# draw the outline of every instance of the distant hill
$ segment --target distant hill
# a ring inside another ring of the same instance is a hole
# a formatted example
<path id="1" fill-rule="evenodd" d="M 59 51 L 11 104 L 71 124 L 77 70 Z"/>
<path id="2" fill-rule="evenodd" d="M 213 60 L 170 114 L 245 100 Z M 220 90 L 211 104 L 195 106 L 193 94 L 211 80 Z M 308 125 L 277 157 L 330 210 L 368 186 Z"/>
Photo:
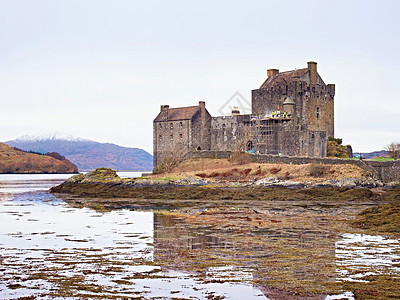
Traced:
<path id="1" fill-rule="evenodd" d="M 55 136 L 41 136 L 37 137 L 25 136 L 17 139 L 5 142 L 7 144 L 28 151 L 33 151 L 42 153 L 53 152 L 58 152 L 72 162 L 77 165 L 80 171 L 89 171 L 101 167 L 110 168 L 116 170 L 127 170 L 148 171 L 152 170 L 153 159 L 151 154 L 142 149 L 136 148 L 128 148 L 109 143 L 101 143 L 93 141 L 69 137 L 67 138 L 59 138 Z"/>
<path id="2" fill-rule="evenodd" d="M 389 157 L 389 156 L 386 150 L 379 150 L 381 151 L 377 151 L 365 153 L 355 152 L 353 155 L 357 157 L 361 155 L 362 155 L 363 158 L 368 159 L 372 159 L 380 157 Z"/>
<path id="3" fill-rule="evenodd" d="M 69 160 L 55 152 L 42 155 L 32 153 L 28 153 L 5 144 L 0 143 L 0 173 L 77 173 L 78 169 L 76 165 L 72 164 Z"/>

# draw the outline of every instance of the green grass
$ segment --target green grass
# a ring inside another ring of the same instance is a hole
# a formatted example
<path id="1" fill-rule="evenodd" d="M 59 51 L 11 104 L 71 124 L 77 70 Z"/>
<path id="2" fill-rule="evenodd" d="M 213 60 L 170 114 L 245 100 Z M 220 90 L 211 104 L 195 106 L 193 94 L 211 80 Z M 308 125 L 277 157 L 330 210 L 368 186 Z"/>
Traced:
<path id="1" fill-rule="evenodd" d="M 391 158 L 383 157 L 380 157 L 372 159 L 369 160 L 378 161 L 392 161 L 395 159 Z"/>

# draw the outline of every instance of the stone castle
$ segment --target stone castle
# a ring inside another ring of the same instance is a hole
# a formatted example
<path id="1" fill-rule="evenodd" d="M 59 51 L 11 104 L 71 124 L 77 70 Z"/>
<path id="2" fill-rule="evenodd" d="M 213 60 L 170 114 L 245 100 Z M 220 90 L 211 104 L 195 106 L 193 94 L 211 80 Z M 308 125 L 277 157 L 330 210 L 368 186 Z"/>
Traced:
<path id="1" fill-rule="evenodd" d="M 212 150 L 217 151 L 232 151 L 241 150 L 253 153 L 292 156 L 315 157 L 326 157 L 327 141 L 330 136 L 334 137 L 334 106 L 335 84 L 325 84 L 317 71 L 317 62 L 307 62 L 309 67 L 280 73 L 277 69 L 267 69 L 267 78 L 258 89 L 252 90 L 252 114 L 242 114 L 234 107 L 231 116 L 224 116 L 212 117 L 205 107 L 205 102 L 200 101 L 198 106 L 171 108 L 167 105 L 162 105 L 160 112 L 153 122 L 154 168 L 160 165 L 164 159 L 173 156 L 181 156 L 190 151 Z"/>

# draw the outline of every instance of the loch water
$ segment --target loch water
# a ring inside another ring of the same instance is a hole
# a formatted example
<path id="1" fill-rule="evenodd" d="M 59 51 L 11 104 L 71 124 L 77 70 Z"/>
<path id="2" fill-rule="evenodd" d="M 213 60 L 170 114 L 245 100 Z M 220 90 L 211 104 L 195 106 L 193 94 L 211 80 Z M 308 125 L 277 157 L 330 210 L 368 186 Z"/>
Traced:
<path id="1" fill-rule="evenodd" d="M 32 296 L 36 299 L 115 299 L 128 298 L 157 299 L 181 298 L 202 299 L 219 296 L 228 299 L 265 299 L 263 292 L 249 284 L 198 281 L 197 277 L 190 273 L 177 270 L 163 269 L 154 262 L 154 228 L 158 219 L 153 212 L 121 210 L 108 212 L 99 212 L 86 208 L 74 208 L 48 192 L 49 188 L 61 183 L 71 175 L 8 175 L 0 175 L 0 299 L 15 299 Z M 135 176 L 136 174 L 119 173 L 120 177 Z"/>
<path id="2" fill-rule="evenodd" d="M 255 282 L 266 280 L 307 282 L 324 277 L 337 282 L 366 282 L 368 275 L 391 274 L 395 277 L 399 277 L 400 241 L 394 238 L 345 232 L 333 234 L 326 229 L 330 214 L 344 208 L 321 205 L 318 209 L 310 203 L 287 202 L 267 204 L 265 215 L 274 218 L 282 214 L 281 220 L 296 220 L 295 224 L 284 224 L 274 227 L 257 229 L 253 232 L 234 232 L 229 228 L 194 228 L 174 217 L 153 210 L 141 211 L 128 210 L 98 211 L 89 208 L 72 206 L 48 191 L 52 187 L 59 184 L 72 175 L 42 175 L 0 175 L 0 299 L 241 299 L 290 299 L 290 294 L 279 297 L 280 291 Z M 353 293 L 345 290 L 331 295 L 316 295 L 317 299 L 354 299 Z M 323 227 L 305 226 L 299 214 L 312 215 Z M 192 252 L 203 256 L 207 263 L 200 267 L 203 257 L 193 257 L 188 261 Z M 141 176 L 135 173 L 119 173 L 120 177 Z"/>

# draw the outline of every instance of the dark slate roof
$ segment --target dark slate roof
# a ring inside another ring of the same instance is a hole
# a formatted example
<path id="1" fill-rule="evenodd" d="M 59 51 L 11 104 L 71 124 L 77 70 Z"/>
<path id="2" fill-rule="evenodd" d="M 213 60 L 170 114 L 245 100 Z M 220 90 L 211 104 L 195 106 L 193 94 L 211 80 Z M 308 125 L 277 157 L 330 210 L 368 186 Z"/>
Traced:
<path id="1" fill-rule="evenodd" d="M 308 74 L 308 67 L 303 69 L 294 70 L 290 71 L 282 72 L 270 77 L 262 84 L 260 88 L 269 88 L 277 85 L 281 85 L 283 84 L 285 85 L 291 82 L 293 77 L 298 77 L 300 78 Z"/>
<path id="2" fill-rule="evenodd" d="M 195 114 L 199 111 L 200 111 L 200 107 L 198 106 L 189 106 L 191 107 L 171 108 L 168 111 L 168 118 L 166 118 L 166 111 L 162 112 L 161 111 L 157 117 L 156 117 L 154 121 L 156 122 L 165 121 L 173 121 L 184 120 L 188 120 L 192 119 Z"/>

